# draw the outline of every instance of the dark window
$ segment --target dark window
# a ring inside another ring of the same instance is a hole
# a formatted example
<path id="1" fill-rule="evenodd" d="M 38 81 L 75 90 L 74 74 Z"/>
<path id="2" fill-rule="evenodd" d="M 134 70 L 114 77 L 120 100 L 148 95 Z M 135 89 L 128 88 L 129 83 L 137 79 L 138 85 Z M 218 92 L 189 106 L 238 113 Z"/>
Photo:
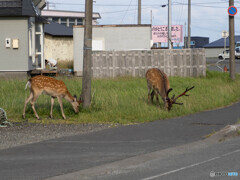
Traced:
<path id="1" fill-rule="evenodd" d="M 83 25 L 83 19 L 82 18 L 78 18 L 77 21 L 77 25 Z"/>
<path id="2" fill-rule="evenodd" d="M 71 27 L 72 29 L 73 25 L 75 25 L 75 21 L 74 23 L 70 22 L 69 23 L 69 27 Z"/>
<path id="3" fill-rule="evenodd" d="M 61 18 L 61 24 L 65 24 L 64 23 L 66 24 L 67 22 L 67 18 Z"/>
<path id="4" fill-rule="evenodd" d="M 58 19 L 60 18 L 52 18 L 52 21 L 58 23 Z"/>
<path id="5" fill-rule="evenodd" d="M 69 23 L 75 23 L 75 18 L 69 18 Z"/>

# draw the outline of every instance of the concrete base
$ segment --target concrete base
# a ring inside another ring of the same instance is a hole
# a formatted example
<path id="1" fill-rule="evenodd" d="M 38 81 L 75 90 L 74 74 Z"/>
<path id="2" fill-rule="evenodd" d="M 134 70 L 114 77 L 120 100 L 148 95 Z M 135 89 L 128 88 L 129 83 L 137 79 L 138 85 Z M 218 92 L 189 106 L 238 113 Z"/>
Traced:
<path id="1" fill-rule="evenodd" d="M 83 76 L 83 72 L 81 71 L 74 71 L 74 76 L 81 77 Z"/>
<path id="2" fill-rule="evenodd" d="M 27 79 L 29 75 L 29 72 L 5 72 L 1 71 L 0 74 L 0 78 L 5 79 Z"/>

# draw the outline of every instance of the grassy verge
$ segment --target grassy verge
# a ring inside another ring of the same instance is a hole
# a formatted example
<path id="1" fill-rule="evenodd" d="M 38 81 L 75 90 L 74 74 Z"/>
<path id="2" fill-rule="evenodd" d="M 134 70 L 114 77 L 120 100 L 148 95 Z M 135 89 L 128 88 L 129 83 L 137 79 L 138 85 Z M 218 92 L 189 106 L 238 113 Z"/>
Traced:
<path id="1" fill-rule="evenodd" d="M 154 99 L 154 104 L 147 104 L 147 87 L 145 78 L 133 78 L 129 77 L 113 79 L 94 79 L 92 82 L 92 89 L 95 93 L 92 103 L 92 105 L 89 109 L 85 110 L 81 108 L 80 113 L 76 115 L 73 111 L 71 106 L 68 102 L 64 101 L 64 110 L 68 120 L 62 120 L 59 106 L 57 102 L 55 103 L 54 110 L 54 119 L 49 119 L 50 105 L 50 97 L 42 94 L 38 99 L 35 107 L 39 115 L 42 119 L 41 121 L 37 121 L 29 104 L 27 105 L 26 118 L 30 122 L 53 123 L 116 123 L 127 124 L 148 122 L 160 119 L 164 119 L 181 116 L 228 105 L 239 100 L 240 98 L 240 76 L 237 75 L 234 82 L 230 80 L 228 74 L 215 72 L 207 72 L 207 78 L 190 78 L 170 77 L 170 83 L 173 90 L 170 95 L 182 93 L 186 87 L 195 86 L 195 88 L 189 92 L 190 96 L 188 97 L 182 97 L 177 100 L 180 102 L 184 102 L 184 106 L 175 105 L 169 113 L 161 108 L 163 107 L 158 108 Z M 21 117 L 25 99 L 29 96 L 29 90 L 23 90 L 27 81 L 13 80 L 1 80 L 0 93 L 0 107 L 6 110 L 9 120 L 15 122 L 24 121 Z M 81 89 L 81 79 L 76 78 L 72 79 L 65 79 L 61 79 L 65 82 L 70 92 L 79 96 Z"/>

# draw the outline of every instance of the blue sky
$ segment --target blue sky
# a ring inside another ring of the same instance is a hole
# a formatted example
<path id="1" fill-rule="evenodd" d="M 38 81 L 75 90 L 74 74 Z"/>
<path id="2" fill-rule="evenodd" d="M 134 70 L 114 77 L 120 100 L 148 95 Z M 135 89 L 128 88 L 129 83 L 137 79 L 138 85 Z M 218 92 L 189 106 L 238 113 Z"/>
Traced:
<path id="1" fill-rule="evenodd" d="M 209 37 L 211 42 L 221 38 L 221 33 L 224 29 L 228 31 L 228 15 L 227 11 L 229 2 L 226 0 L 192 0 L 192 13 L 191 36 L 200 36 Z M 138 0 L 121 0 L 116 1 L 112 0 L 97 0 L 94 4 L 94 12 L 99 12 L 102 18 L 99 20 L 99 24 L 137 24 L 137 8 Z M 161 5 L 168 4 L 168 0 L 142 0 L 142 24 L 150 24 L 151 20 L 151 10 L 152 12 L 152 21 L 153 25 L 167 25 L 168 13 L 168 7 L 161 7 Z M 172 25 L 183 25 L 183 35 L 185 35 L 185 21 L 187 24 L 187 6 L 188 0 L 172 0 Z M 49 0 L 50 4 L 50 9 L 80 11 L 84 11 L 85 5 L 85 0 Z M 235 34 L 240 36 L 240 1 L 236 0 L 235 5 L 238 9 L 238 13 L 235 17 Z"/>

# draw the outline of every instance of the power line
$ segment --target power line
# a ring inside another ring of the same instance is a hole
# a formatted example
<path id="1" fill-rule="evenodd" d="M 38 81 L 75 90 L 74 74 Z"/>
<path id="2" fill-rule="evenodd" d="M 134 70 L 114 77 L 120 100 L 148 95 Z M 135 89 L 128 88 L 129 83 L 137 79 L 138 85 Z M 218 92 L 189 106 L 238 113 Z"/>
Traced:
<path id="1" fill-rule="evenodd" d="M 111 14 L 117 13 L 121 12 L 119 13 L 124 12 L 126 12 L 126 10 L 121 10 L 117 11 L 113 11 L 105 12 L 101 12 L 101 14 Z M 133 9 L 128 9 L 128 11 L 134 11 L 138 10 L 135 8 Z M 151 9 L 150 7 L 144 7 L 146 8 L 142 8 L 142 10 Z"/>
<path id="2" fill-rule="evenodd" d="M 180 15 L 176 17 L 179 19 L 177 19 L 175 24 L 178 24 L 182 21 L 183 9 L 184 6 L 182 4 L 179 14 Z M 184 0 L 180 1 L 183 3 Z"/>
<path id="3" fill-rule="evenodd" d="M 122 19 L 121 24 L 122 24 L 125 17 L 132 2 L 132 0 L 131 0 L 129 5 L 126 11 L 125 12 L 125 13 Z"/>
<path id="4" fill-rule="evenodd" d="M 203 28 L 202 26 L 192 25 L 192 27 L 202 30 L 210 32 L 222 32 L 222 29 L 216 28 L 217 29 Z"/>

